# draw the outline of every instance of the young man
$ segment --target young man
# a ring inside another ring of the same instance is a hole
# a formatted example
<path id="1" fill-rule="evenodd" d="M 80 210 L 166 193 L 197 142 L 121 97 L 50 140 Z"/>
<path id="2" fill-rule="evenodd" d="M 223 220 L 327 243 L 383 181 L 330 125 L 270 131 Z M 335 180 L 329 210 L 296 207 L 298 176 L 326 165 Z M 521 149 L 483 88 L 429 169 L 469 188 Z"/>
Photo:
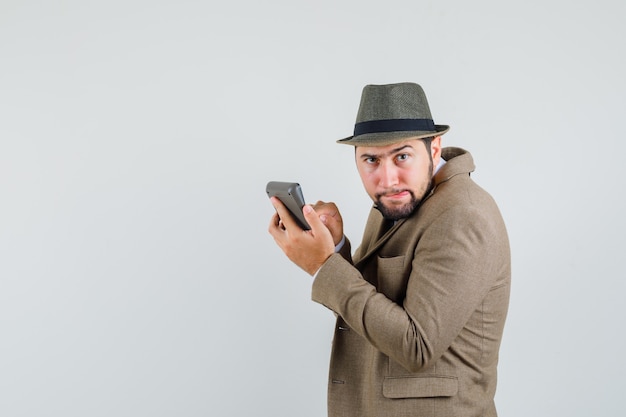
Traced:
<path id="1" fill-rule="evenodd" d="M 472 181 L 469 174 L 475 169 L 471 155 L 461 148 L 441 148 L 441 137 L 450 127 L 434 124 L 424 91 L 415 83 L 388 84 L 364 87 L 353 136 L 337 142 L 355 146 L 356 165 L 365 189 L 374 202 L 360 245 L 352 256 L 349 239 L 344 238 L 341 215 L 333 203 L 319 202 L 302 210 L 312 230 L 301 231 L 278 198 L 271 199 L 276 211 L 268 230 L 289 259 L 313 276 L 312 298 L 338 314 L 329 374 L 328 409 L 330 417 L 439 416 L 497 416 L 494 401 L 499 348 L 508 307 L 511 271 L 509 243 L 505 226 L 497 206 L 490 195 Z"/>

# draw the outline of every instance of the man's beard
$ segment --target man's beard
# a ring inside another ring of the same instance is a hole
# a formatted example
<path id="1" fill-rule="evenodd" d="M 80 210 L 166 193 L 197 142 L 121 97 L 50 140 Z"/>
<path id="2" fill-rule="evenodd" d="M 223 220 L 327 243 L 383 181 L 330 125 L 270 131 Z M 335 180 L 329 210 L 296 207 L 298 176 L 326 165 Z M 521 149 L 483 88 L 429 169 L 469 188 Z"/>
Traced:
<path id="1" fill-rule="evenodd" d="M 417 207 L 419 207 L 423 200 L 430 191 L 433 183 L 432 175 L 433 171 L 433 162 L 431 156 L 428 172 L 428 177 L 429 179 L 425 185 L 421 190 L 421 194 L 418 199 L 412 190 L 393 189 L 384 194 L 376 194 L 376 198 L 375 203 L 379 211 L 380 211 L 384 218 L 395 221 L 408 217 L 414 212 Z M 386 206 L 381 202 L 381 197 L 386 194 L 394 194 L 405 191 L 409 193 L 411 197 L 409 202 L 401 206 Z"/>

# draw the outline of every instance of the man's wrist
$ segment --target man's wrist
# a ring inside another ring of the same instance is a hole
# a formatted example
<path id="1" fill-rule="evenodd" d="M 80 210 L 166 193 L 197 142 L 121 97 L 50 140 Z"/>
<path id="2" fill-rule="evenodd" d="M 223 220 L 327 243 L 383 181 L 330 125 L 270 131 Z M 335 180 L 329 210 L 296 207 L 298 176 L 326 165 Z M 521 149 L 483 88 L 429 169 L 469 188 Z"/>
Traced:
<path id="1" fill-rule="evenodd" d="M 342 248 L 344 245 L 346 240 L 345 235 L 343 235 L 341 240 L 340 241 L 335 247 L 335 253 L 339 252 Z"/>

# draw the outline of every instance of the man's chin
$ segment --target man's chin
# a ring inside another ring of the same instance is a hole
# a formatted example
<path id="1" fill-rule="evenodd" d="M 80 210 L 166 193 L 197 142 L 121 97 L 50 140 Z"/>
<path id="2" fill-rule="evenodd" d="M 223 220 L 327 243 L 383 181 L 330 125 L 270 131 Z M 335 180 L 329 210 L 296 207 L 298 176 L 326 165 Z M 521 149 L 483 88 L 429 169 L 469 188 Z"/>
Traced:
<path id="1" fill-rule="evenodd" d="M 415 208 L 414 204 L 408 203 L 403 205 L 399 205 L 389 206 L 379 202 L 378 205 L 378 210 L 380 211 L 384 218 L 395 221 L 405 218 L 411 215 Z"/>

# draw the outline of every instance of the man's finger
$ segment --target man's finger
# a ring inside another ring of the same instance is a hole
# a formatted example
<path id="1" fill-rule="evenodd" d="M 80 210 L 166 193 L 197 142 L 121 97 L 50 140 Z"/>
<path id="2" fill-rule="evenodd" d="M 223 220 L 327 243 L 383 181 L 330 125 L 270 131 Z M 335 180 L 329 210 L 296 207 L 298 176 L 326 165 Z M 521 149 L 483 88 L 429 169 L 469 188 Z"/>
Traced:
<path id="1" fill-rule="evenodd" d="M 291 214 L 284 204 L 277 197 L 273 197 L 270 199 L 272 204 L 275 208 L 278 214 L 280 222 L 282 221 L 283 229 L 293 230 L 295 228 L 301 228 L 296 222 Z"/>
<path id="2" fill-rule="evenodd" d="M 323 230 L 327 230 L 326 226 L 325 226 L 317 213 L 311 205 L 305 205 L 303 208 L 303 214 L 313 233 L 313 235 L 320 235 Z"/>

